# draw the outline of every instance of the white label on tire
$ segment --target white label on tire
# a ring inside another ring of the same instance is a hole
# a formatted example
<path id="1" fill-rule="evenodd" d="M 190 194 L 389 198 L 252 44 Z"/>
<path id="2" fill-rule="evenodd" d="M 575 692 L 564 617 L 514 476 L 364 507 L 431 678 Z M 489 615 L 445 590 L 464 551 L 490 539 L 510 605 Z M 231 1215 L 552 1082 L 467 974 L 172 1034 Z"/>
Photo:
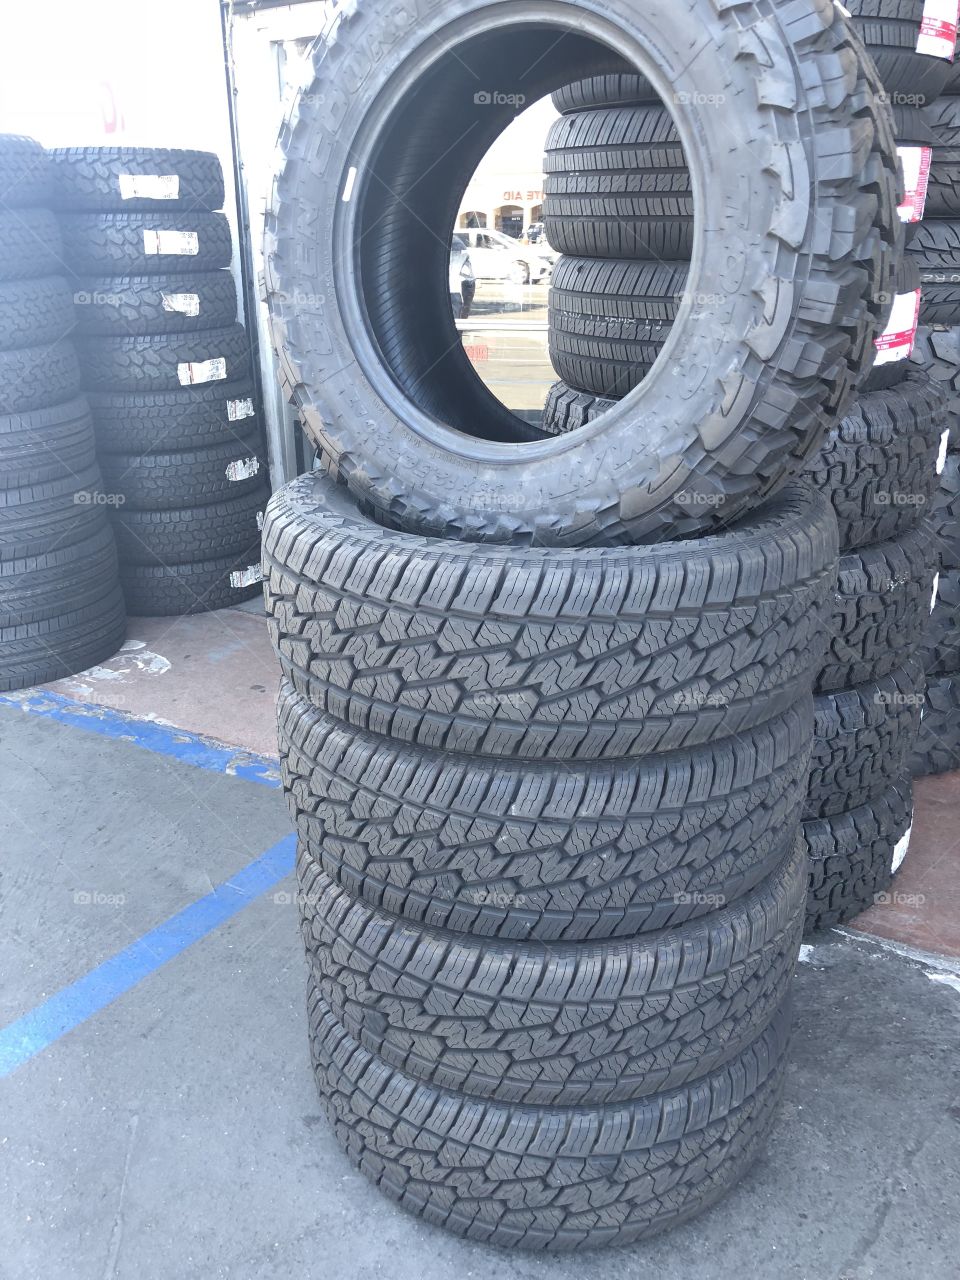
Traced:
<path id="1" fill-rule="evenodd" d="M 934 577 L 931 603 L 930 608 L 931 614 L 935 609 L 937 604 L 939 591 L 940 579 L 940 574 L 938 571 Z"/>
<path id="2" fill-rule="evenodd" d="M 905 198 L 898 208 L 900 219 L 906 223 L 916 223 L 922 221 L 924 214 L 932 161 L 932 147 L 903 146 L 897 148 L 903 167 L 905 182 Z"/>
<path id="3" fill-rule="evenodd" d="M 226 379 L 226 358 L 215 358 L 206 361 L 194 362 L 182 362 L 177 365 L 177 372 L 179 381 L 182 386 L 194 385 Z"/>
<path id="4" fill-rule="evenodd" d="M 258 530 L 262 532 L 265 516 L 265 512 L 261 510 L 257 512 L 256 518 Z"/>
<path id="5" fill-rule="evenodd" d="M 892 871 L 895 875 L 906 858 L 908 852 L 912 834 L 912 812 L 911 814 L 911 824 L 907 830 L 897 843 L 894 849 L 892 864 Z"/>
<path id="6" fill-rule="evenodd" d="M 180 193 L 178 175 L 149 175 L 119 174 L 119 186 L 121 198 L 125 200 L 135 198 L 162 200 L 177 200 Z"/>
<path id="7" fill-rule="evenodd" d="M 960 0 L 925 0 L 919 35 L 916 48 L 917 52 L 928 56 L 954 60 L 957 39 L 958 19 L 960 15 Z"/>
<path id="8" fill-rule="evenodd" d="M 143 231 L 144 251 L 145 255 L 196 256 L 199 252 L 199 234 L 195 232 L 186 232 L 170 229 L 147 230 Z"/>
<path id="9" fill-rule="evenodd" d="M 230 585 L 237 589 L 246 587 L 263 581 L 263 573 L 260 565 L 256 564 L 244 569 L 231 572 L 229 576 Z"/>
<path id="10" fill-rule="evenodd" d="M 194 293 L 168 294 L 163 293 L 161 297 L 163 310 L 167 312 L 174 312 L 189 316 L 197 316 L 200 312 L 200 300 L 199 295 Z"/>
<path id="11" fill-rule="evenodd" d="M 227 401 L 227 410 L 228 420 L 232 422 L 254 416 L 255 411 L 252 399 L 247 398 L 245 399 L 236 399 Z"/>
<path id="12" fill-rule="evenodd" d="M 255 457 L 251 457 L 234 461 L 227 465 L 225 472 L 227 479 L 233 482 L 251 478 L 259 473 L 259 460 Z"/>
<path id="13" fill-rule="evenodd" d="M 948 452 L 950 437 L 950 430 L 948 427 L 942 434 L 940 444 L 940 448 L 936 468 L 936 472 L 938 476 L 942 474 L 944 470 Z"/>
<path id="14" fill-rule="evenodd" d="M 880 365 L 892 363 L 909 358 L 914 345 L 919 319 L 921 296 L 921 289 L 902 294 L 898 294 L 895 298 L 887 328 L 881 336 L 875 339 L 877 353 L 875 364 Z"/>

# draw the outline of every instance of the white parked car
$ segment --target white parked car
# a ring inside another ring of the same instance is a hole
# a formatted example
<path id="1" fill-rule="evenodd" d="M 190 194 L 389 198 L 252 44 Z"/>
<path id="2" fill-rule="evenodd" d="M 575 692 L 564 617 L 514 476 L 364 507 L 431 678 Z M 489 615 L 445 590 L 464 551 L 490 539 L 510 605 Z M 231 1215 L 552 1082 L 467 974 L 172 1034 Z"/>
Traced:
<path id="1" fill-rule="evenodd" d="M 507 281 L 520 284 L 545 282 L 549 277 L 553 267 L 549 257 L 540 251 L 538 246 L 524 245 L 517 240 L 496 231 L 483 228 L 469 228 L 455 231 L 453 241 L 468 251 L 475 275 L 478 280 Z"/>

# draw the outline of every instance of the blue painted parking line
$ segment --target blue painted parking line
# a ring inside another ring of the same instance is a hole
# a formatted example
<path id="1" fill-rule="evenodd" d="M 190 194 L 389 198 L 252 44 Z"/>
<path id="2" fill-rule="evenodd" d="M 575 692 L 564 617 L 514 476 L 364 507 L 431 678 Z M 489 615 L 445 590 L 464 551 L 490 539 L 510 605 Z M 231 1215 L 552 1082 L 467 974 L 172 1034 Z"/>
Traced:
<path id="1" fill-rule="evenodd" d="M 125 741 L 144 749 L 202 769 L 237 777 L 273 788 L 280 787 L 278 760 L 240 749 L 229 747 L 202 736 L 150 721 L 139 720 L 128 714 L 92 704 L 77 701 L 54 692 L 30 690 L 20 693 L 0 694 L 0 704 L 17 708 L 29 714 L 46 718 L 112 739 Z"/>
<path id="2" fill-rule="evenodd" d="M 49 1045 L 90 1018 L 155 971 L 263 895 L 294 870 L 296 838 L 292 833 L 202 898 L 194 902 L 91 971 L 0 1031 L 0 1078 L 8 1075 Z"/>

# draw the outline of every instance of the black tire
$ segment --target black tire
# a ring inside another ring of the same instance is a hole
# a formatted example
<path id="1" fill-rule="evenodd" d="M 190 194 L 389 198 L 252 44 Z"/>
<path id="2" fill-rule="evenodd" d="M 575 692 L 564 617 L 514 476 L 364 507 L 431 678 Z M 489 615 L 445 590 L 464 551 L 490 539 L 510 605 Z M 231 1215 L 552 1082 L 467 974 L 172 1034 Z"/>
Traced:
<path id="1" fill-rule="evenodd" d="M 804 822 L 803 831 L 809 854 L 809 882 L 804 933 L 808 935 L 846 923 L 877 903 L 878 896 L 889 889 L 898 860 L 902 860 L 908 846 L 912 821 L 912 789 L 908 780 L 899 782 L 871 802 L 832 817 Z"/>
<path id="2" fill-rule="evenodd" d="M 169 565 L 121 564 L 120 576 L 128 612 L 131 616 L 182 616 L 230 607 L 257 596 L 262 590 L 256 558 L 250 559 L 243 554 Z"/>
<path id="3" fill-rule="evenodd" d="M 0 280 L 18 280 L 64 273 L 66 265 L 64 251 L 56 219 L 52 212 L 42 208 L 0 209 Z"/>
<path id="4" fill-rule="evenodd" d="M 257 433 L 240 439 L 229 437 L 223 441 L 205 444 L 195 449 L 169 453 L 127 454 L 110 453 L 101 455 L 101 467 L 106 492 L 122 496 L 124 504 L 142 511 L 171 511 L 194 506 L 204 507 L 240 496 L 262 486 L 265 476 L 264 449 Z"/>
<path id="5" fill-rule="evenodd" d="M 77 475 L 92 467 L 95 461 L 92 422 L 86 401 L 82 397 L 48 408 L 0 417 L 0 489 L 22 489 L 45 484 L 49 481 Z"/>
<path id="6" fill-rule="evenodd" d="M 52 344 L 70 334 L 75 324 L 72 290 L 63 276 L 50 276 L 32 279 L 0 282 L 0 350 Z"/>
<path id="7" fill-rule="evenodd" d="M 12 134 L 0 134 L 0 202 L 5 210 L 42 206 L 49 203 L 52 195 L 52 179 L 47 155 L 43 147 L 31 137 Z"/>
<path id="8" fill-rule="evenodd" d="M 553 104 L 561 114 L 611 106 L 635 106 L 647 104 L 662 104 L 663 100 L 646 77 L 629 68 L 628 63 L 622 62 L 622 69 L 592 76 L 586 79 L 575 81 L 554 92 L 551 96 Z"/>
<path id="9" fill-rule="evenodd" d="M 79 276 L 195 273 L 229 267 L 232 255 L 230 227 L 223 214 L 198 211 L 189 213 L 64 213 L 59 218 L 65 256 L 73 271 Z"/>
<path id="10" fill-rule="evenodd" d="M 366 510 L 394 528 L 467 540 L 567 545 L 649 541 L 724 527 L 797 471 L 847 405 L 856 380 L 869 364 L 903 230 L 896 212 L 898 172 L 891 121 L 873 71 L 838 7 L 810 0 L 785 13 L 749 2 L 748 11 L 699 0 L 682 9 L 672 0 L 588 0 L 576 10 L 577 34 L 558 41 L 556 30 L 504 27 L 507 9 L 488 0 L 451 0 L 453 7 L 384 33 L 382 6 L 365 6 L 313 46 L 314 79 L 295 103 L 283 133 L 286 157 L 266 220 L 266 286 L 281 377 L 326 470 L 346 484 Z M 515 93 L 529 101 L 595 71 L 594 46 L 582 40 L 599 23 L 638 32 L 686 104 L 680 112 L 688 161 L 706 198 L 697 221 L 706 239 L 689 291 L 716 299 L 708 306 L 682 308 L 670 356 L 595 432 L 537 440 L 536 450 L 501 447 L 536 435 L 483 387 L 457 338 L 448 293 L 448 242 L 461 192 L 489 144 L 515 114 Z M 480 82 L 511 83 L 511 103 L 463 93 L 463 53 L 450 45 L 472 21 L 485 25 L 484 39 L 470 44 L 469 58 Z M 750 282 L 721 270 L 732 237 L 752 264 Z M 731 57 L 690 62 L 691 30 Z M 304 254 L 305 210 L 334 232 Z M 345 98 L 340 77 L 353 49 L 366 67 Z M 402 64 L 411 92 L 395 97 L 385 90 Z M 766 53 L 759 71 L 751 23 L 763 22 Z M 790 247 L 780 231 L 787 224 L 802 230 Z M 841 66 L 846 91 L 832 92 Z M 779 280 L 774 307 L 766 285 Z M 691 489 L 719 500 L 700 504 Z M 383 57 L 366 56 L 375 39 Z"/>
<path id="11" fill-rule="evenodd" d="M 932 521 L 936 545 L 936 552 L 941 571 L 960 569 L 960 453 L 947 453 L 932 504 Z"/>
<path id="12" fill-rule="evenodd" d="M 918 656 L 879 680 L 815 698 L 815 732 L 808 794 L 803 817 L 809 819 L 828 817 L 859 807 L 883 794 L 904 776 L 917 736 L 924 699 L 924 668 Z"/>
<path id="13" fill-rule="evenodd" d="M 611 1105 L 680 1086 L 732 1060 L 762 1033 L 787 998 L 800 944 L 807 887 L 807 853 L 795 829 L 792 849 L 770 877 L 740 900 L 675 929 L 619 940 L 579 944 L 500 942 L 420 926 L 353 899 L 301 851 L 298 861 L 302 931 L 314 988 L 349 1033 L 384 1062 L 438 1088 L 509 1103 L 558 1106 Z"/>
<path id="14" fill-rule="evenodd" d="M 960 447 L 960 327 L 937 329 L 922 326 L 918 331 L 911 361 L 928 372 L 932 378 L 941 385 L 947 397 L 947 414 L 945 426 L 950 429 L 953 446 Z"/>
<path id="15" fill-rule="evenodd" d="M 53 205 L 60 210 L 142 211 L 146 210 L 219 211 L 224 205 L 224 184 L 220 162 L 215 154 L 197 151 L 139 147 L 81 147 L 52 150 L 50 156 L 54 184 Z M 138 178 L 142 187 L 145 174 L 149 181 L 159 176 L 163 178 L 164 196 L 133 194 Z"/>
<path id="16" fill-rule="evenodd" d="M 63 612 L 36 622 L 0 628 L 0 690 L 8 691 L 57 680 L 99 664 L 115 654 L 125 639 L 126 625 L 123 598 L 116 582 L 111 586 L 101 582 L 102 595 L 86 606 L 73 612 Z"/>
<path id="17" fill-rule="evenodd" d="M 19 488 L 9 489 L 0 488 L 0 562 L 9 564 L 22 558 L 47 553 L 90 536 L 90 530 L 100 525 L 105 505 L 101 476 L 97 466 L 91 465 L 84 471 L 62 475 L 55 479 Z"/>
<path id="18" fill-rule="evenodd" d="M 206 505 L 167 510 L 138 510 L 125 506 L 118 507 L 113 516 L 113 525 L 121 558 L 127 564 L 170 565 L 235 556 L 242 556 L 247 564 L 257 562 L 260 552 L 260 525 L 270 495 L 267 486 L 262 486 L 238 497 Z"/>
<path id="19" fill-rule="evenodd" d="M 550 245 L 561 253 L 595 258 L 618 259 L 690 260 L 693 246 L 694 206 L 690 175 L 677 127 L 664 105 L 596 109 L 562 116 L 550 127 L 545 144 L 544 173 L 544 233 Z"/>
<path id="20" fill-rule="evenodd" d="M 237 318 L 237 297 L 235 284 L 229 269 L 172 275 L 155 275 L 131 277 L 90 277 L 77 280 L 75 299 L 78 305 L 78 329 L 84 335 L 141 335 L 190 332 L 233 325 Z"/>
<path id="21" fill-rule="evenodd" d="M 0 565 L 0 628 L 13 628 L 67 615 L 80 620 L 98 618 L 102 612 L 102 596 L 118 585 L 117 551 L 109 520 L 101 510 L 82 538 L 59 545 L 45 552 Z"/>
<path id="22" fill-rule="evenodd" d="M 815 684 L 816 693 L 830 692 L 881 679 L 914 655 L 921 644 L 930 611 L 936 570 L 934 542 L 930 525 L 925 521 L 900 539 L 845 553 L 840 556 L 837 596 L 828 654 Z"/>
<path id="23" fill-rule="evenodd" d="M 927 108 L 926 119 L 936 139 L 934 146 L 927 198 L 926 217 L 960 218 L 960 101 L 953 97 L 944 97 Z"/>
<path id="24" fill-rule="evenodd" d="M 232 382 L 247 377 L 250 365 L 249 342 L 243 325 L 233 325 L 191 333 L 101 337 L 79 336 L 77 340 L 78 353 L 83 363 L 86 386 L 92 390 L 133 392 L 172 391 L 213 382 Z"/>
<path id="25" fill-rule="evenodd" d="M 960 220 L 933 220 L 920 223 L 910 247 L 910 254 L 920 268 L 922 292 L 920 316 L 922 324 L 951 326 L 960 323 Z"/>
<path id="26" fill-rule="evenodd" d="M 838 518 L 841 549 L 849 550 L 902 537 L 929 514 L 937 489 L 936 466 L 946 421 L 946 404 L 944 390 L 925 372 L 906 361 L 904 378 L 895 388 L 862 394 L 848 415 L 831 432 L 818 454 L 808 466 L 806 475 L 817 490 L 828 498 Z"/>
<path id="27" fill-rule="evenodd" d="M 881 80 L 888 94 L 904 98 L 913 105 L 924 106 L 933 102 L 945 89 L 953 68 L 952 61 L 916 52 L 925 8 L 925 0 L 850 0 L 845 5 L 851 16 L 853 24 L 875 62 Z"/>
<path id="28" fill-rule="evenodd" d="M 151 453 L 197 447 L 229 437 L 240 439 L 260 430 L 259 405 L 252 382 L 243 381 L 226 383 L 217 382 L 175 390 L 146 393 L 90 392 L 88 396 L 94 420 L 98 450 L 102 453 Z"/>
<path id="29" fill-rule="evenodd" d="M 941 677 L 928 677 L 927 690 L 918 738 L 911 764 L 913 777 L 924 777 L 960 770 L 960 673 Z"/>
<path id="30" fill-rule="evenodd" d="M 950 675 L 960 671 L 960 570 L 944 570 L 939 573 L 936 580 L 937 594 L 934 606 L 927 622 L 920 655 L 925 671 L 932 676 Z"/>
<path id="31" fill-rule="evenodd" d="M 789 1013 L 785 1009 L 755 1043 L 718 1071 L 678 1090 L 615 1106 L 570 1109 L 497 1103 L 440 1090 L 386 1064 L 365 1049 L 338 1023 L 311 984 L 308 1003 L 312 1055 L 320 1096 L 336 1138 L 354 1164 L 403 1207 L 428 1222 L 467 1237 L 503 1247 L 559 1253 L 629 1243 L 655 1234 L 698 1214 L 725 1194 L 756 1159 L 777 1111 L 788 1044 Z"/>
<path id="32" fill-rule="evenodd" d="M 348 495 L 315 472 L 274 493 L 264 525 L 265 590 L 271 634 L 283 671 L 306 699 L 345 722 L 422 746 L 482 755 L 572 759 L 619 757 L 679 749 L 742 731 L 785 710 L 806 693 L 820 659 L 836 564 L 836 524 L 827 503 L 806 486 L 794 485 L 723 537 L 633 549 L 495 548 L 482 553 L 469 544 L 423 539 L 387 531 L 358 514 Z"/>
<path id="33" fill-rule="evenodd" d="M 81 390 L 81 374 L 73 344 L 65 340 L 0 352 L 0 415 L 13 415 L 46 408 L 77 397 Z"/>
<path id="34" fill-rule="evenodd" d="M 805 791 L 812 732 L 812 709 L 807 699 L 772 721 L 720 742 L 678 753 L 556 768 L 552 763 L 500 761 L 435 752 L 355 729 L 311 707 L 285 680 L 279 698 L 281 766 L 288 805 L 306 854 L 355 898 L 430 927 L 487 937 L 551 942 L 618 937 L 676 926 L 738 899 L 771 873 L 789 849 Z"/>
<path id="35" fill-rule="evenodd" d="M 558 375 L 573 388 L 604 397 L 619 398 L 631 391 L 649 372 L 671 330 L 687 282 L 687 264 L 651 263 L 560 257 L 552 275 L 548 302 L 550 359 Z"/>
<path id="36" fill-rule="evenodd" d="M 546 399 L 541 420 L 541 429 L 553 436 L 576 430 L 600 416 L 615 405 L 616 401 L 572 388 L 561 380 L 551 386 Z"/>

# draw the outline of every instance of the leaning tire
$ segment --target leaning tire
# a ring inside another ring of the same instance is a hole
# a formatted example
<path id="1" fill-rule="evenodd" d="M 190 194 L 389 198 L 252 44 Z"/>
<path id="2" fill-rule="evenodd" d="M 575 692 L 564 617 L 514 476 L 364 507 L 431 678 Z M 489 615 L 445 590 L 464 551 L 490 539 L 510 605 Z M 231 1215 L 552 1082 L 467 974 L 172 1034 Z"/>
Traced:
<path id="1" fill-rule="evenodd" d="M 845 411 L 859 375 L 869 366 L 902 231 L 896 212 L 897 167 L 891 122 L 872 71 L 838 6 L 799 0 L 799 9 L 719 6 L 711 0 L 595 3 L 577 9 L 579 35 L 598 20 L 636 34 L 659 58 L 661 73 L 690 99 L 681 112 L 686 158 L 706 201 L 696 221 L 705 239 L 688 293 L 709 302 L 682 307 L 670 356 L 595 432 L 537 440 L 536 451 L 501 448 L 532 436 L 478 380 L 456 334 L 447 288 L 448 238 L 464 183 L 516 107 L 463 94 L 462 63 L 437 51 L 454 40 L 449 11 L 398 25 L 384 39 L 382 6 L 365 7 L 313 49 L 314 76 L 283 129 L 286 158 L 266 221 L 266 284 L 281 376 L 327 471 L 349 487 L 364 509 L 394 528 L 477 541 L 572 545 L 648 541 L 723 528 L 800 469 L 826 429 Z M 531 100 L 595 71 L 589 48 L 545 30 L 494 38 L 506 11 L 488 0 L 456 0 L 462 19 L 484 21 L 487 30 L 477 68 Z M 690 62 L 690 30 L 728 56 Z M 733 242 L 744 245 L 748 276 L 719 269 Z M 400 65 L 410 73 L 410 94 L 398 102 L 385 89 Z M 349 94 L 343 94 L 342 67 L 354 49 L 363 66 Z M 315 242 L 303 211 L 336 232 Z M 373 39 L 384 52 L 375 61 L 366 56 Z"/>
<path id="2" fill-rule="evenodd" d="M 305 855 L 356 899 L 431 928 L 486 937 L 544 942 L 612 938 L 675 927 L 741 898 L 771 873 L 789 851 L 805 790 L 812 731 L 812 711 L 807 698 L 775 719 L 736 736 L 682 752 L 593 764 L 499 761 L 433 751 L 359 730 L 316 710 L 284 680 L 279 697 L 279 730 L 283 784 Z"/>
<path id="3" fill-rule="evenodd" d="M 679 749 L 745 730 L 785 710 L 806 693 L 822 652 L 824 617 L 834 580 L 837 524 L 826 502 L 805 485 L 791 486 L 751 518 L 732 527 L 723 538 L 630 549 L 499 548 L 482 554 L 468 544 L 391 533 L 360 515 L 347 494 L 316 473 L 302 477 L 273 495 L 264 525 L 264 565 L 271 636 L 285 674 L 304 698 L 346 723 L 428 747 L 480 755 L 573 759 L 627 756 Z"/>
<path id="4" fill-rule="evenodd" d="M 104 337 L 79 337 L 77 343 L 78 353 L 83 363 L 86 383 L 91 390 L 133 392 L 172 391 L 213 382 L 232 382 L 247 376 L 250 363 L 249 342 L 243 325 L 233 324 L 221 328 L 194 333 Z"/>
<path id="5" fill-rule="evenodd" d="M 223 214 L 198 211 L 189 213 L 64 213 L 59 219 L 66 259 L 76 274 L 83 276 L 114 275 L 119 276 L 206 271 L 229 267 L 232 255 L 230 227 Z"/>
<path id="6" fill-rule="evenodd" d="M 132 277 L 89 277 L 77 281 L 78 327 L 83 335 L 141 335 L 190 332 L 233 325 L 237 317 L 237 296 L 232 274 L 227 270 Z"/>
<path id="7" fill-rule="evenodd" d="M 262 486 L 265 470 L 262 447 L 258 434 L 208 444 L 186 451 L 137 455 L 114 453 L 102 453 L 100 462 L 107 492 L 123 497 L 123 503 L 141 511 L 170 511 L 193 506 L 204 507 L 238 497 Z"/>
<path id="8" fill-rule="evenodd" d="M 211 211 L 222 209 L 224 202 L 224 185 L 220 162 L 214 153 L 178 149 L 127 147 L 80 147 L 55 149 L 50 154 L 54 183 L 53 206 L 61 210 L 142 211 L 146 210 Z"/>
<path id="9" fill-rule="evenodd" d="M 424 1220 L 464 1236 L 502 1247 L 563 1252 L 629 1243 L 650 1236 L 698 1214 L 721 1197 L 742 1176 L 758 1154 L 773 1121 L 780 1096 L 787 1048 L 789 1015 L 785 1010 L 752 1046 L 719 1070 L 675 1091 L 609 1107 L 556 1108 L 497 1103 L 451 1093 L 419 1081 L 372 1055 L 339 1024 L 311 983 L 308 999 L 311 1049 L 321 1100 L 337 1140 L 354 1163 L 394 1200 Z"/>

